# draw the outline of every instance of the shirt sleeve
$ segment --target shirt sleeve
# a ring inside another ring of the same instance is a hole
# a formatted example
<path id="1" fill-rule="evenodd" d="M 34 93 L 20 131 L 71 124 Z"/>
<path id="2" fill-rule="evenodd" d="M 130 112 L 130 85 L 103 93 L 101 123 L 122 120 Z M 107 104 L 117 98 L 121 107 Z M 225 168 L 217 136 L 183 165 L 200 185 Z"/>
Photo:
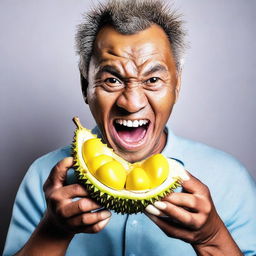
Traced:
<path id="1" fill-rule="evenodd" d="M 40 221 L 44 213 L 46 206 L 44 196 L 42 189 L 44 179 L 38 170 L 39 166 L 38 161 L 35 161 L 31 166 L 25 176 L 21 184 L 17 193 L 13 208 L 12 216 L 6 240 L 3 256 L 12 255 L 21 249 L 30 237 L 32 233 Z"/>
<path id="2" fill-rule="evenodd" d="M 232 193 L 230 193 L 228 197 L 226 202 L 233 202 L 233 206 L 229 204 L 231 208 L 234 207 L 234 211 L 230 212 L 225 224 L 229 230 L 234 240 L 235 240 L 243 254 L 247 256 L 251 256 L 256 255 L 256 187 L 255 180 L 249 174 L 245 168 L 241 167 L 239 172 L 237 172 L 233 179 L 233 184 L 234 188 Z M 225 198 L 222 199 L 225 200 Z"/>

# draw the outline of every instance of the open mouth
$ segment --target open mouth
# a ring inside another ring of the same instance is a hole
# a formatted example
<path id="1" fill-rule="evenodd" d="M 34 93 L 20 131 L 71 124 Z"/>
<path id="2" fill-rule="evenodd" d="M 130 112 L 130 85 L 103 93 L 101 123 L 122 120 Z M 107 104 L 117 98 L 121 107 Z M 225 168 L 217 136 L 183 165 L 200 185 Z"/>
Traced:
<path id="1" fill-rule="evenodd" d="M 115 136 L 120 145 L 126 148 L 129 148 L 138 146 L 142 144 L 145 139 L 150 123 L 150 121 L 146 119 L 134 120 L 115 119 L 117 120 L 114 120 L 114 128 L 116 136 Z"/>

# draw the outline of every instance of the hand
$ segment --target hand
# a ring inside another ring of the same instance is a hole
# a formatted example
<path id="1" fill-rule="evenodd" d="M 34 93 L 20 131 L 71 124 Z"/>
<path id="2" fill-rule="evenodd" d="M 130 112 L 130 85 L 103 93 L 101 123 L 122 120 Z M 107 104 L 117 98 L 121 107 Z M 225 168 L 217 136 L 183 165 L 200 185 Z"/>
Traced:
<path id="1" fill-rule="evenodd" d="M 79 233 L 95 233 L 101 231 L 107 224 L 110 219 L 111 213 L 106 210 L 102 210 L 95 212 L 90 212 L 92 211 L 101 208 L 101 206 L 97 204 L 88 197 L 88 193 L 83 186 L 79 184 L 75 184 L 64 186 L 65 181 L 68 169 L 72 167 L 73 163 L 73 157 L 68 157 L 59 162 L 52 170 L 43 187 L 47 203 L 47 209 L 44 222 L 51 225 L 54 225 L 59 232 L 63 234 L 72 235 Z M 82 197 L 81 199 L 74 201 L 71 200 L 78 197 Z"/>
<path id="2" fill-rule="evenodd" d="M 64 186 L 68 169 L 72 167 L 73 163 L 73 157 L 68 157 L 59 162 L 52 170 L 43 187 L 47 203 L 47 207 L 44 218 L 40 222 L 27 242 L 21 250 L 14 255 L 23 256 L 29 255 L 32 256 L 41 256 L 45 255 L 50 256 L 64 256 L 71 240 L 76 233 L 95 233 L 101 231 L 107 224 L 110 219 L 110 212 L 105 210 L 100 210 L 96 212 L 90 212 L 92 211 L 101 208 L 101 207 L 89 198 L 86 190 L 80 184 L 75 184 Z M 71 200 L 78 197 L 82 198 L 75 201 Z"/>
<path id="3" fill-rule="evenodd" d="M 208 187 L 190 174 L 188 174 L 188 179 L 183 181 L 182 185 L 183 189 L 183 192 L 177 193 L 172 193 L 165 197 L 162 201 L 158 201 L 154 203 L 154 206 L 150 205 L 146 208 L 148 217 L 154 221 L 166 234 L 168 236 L 180 239 L 191 244 L 197 252 L 204 248 L 208 247 L 206 246 L 215 247 L 215 253 L 208 255 L 223 255 L 221 254 L 217 254 L 216 248 L 227 247 L 228 242 L 232 251 L 226 251 L 232 254 L 222 254 L 225 255 L 242 255 L 239 249 L 233 240 L 217 212 L 214 206 Z M 208 250 L 209 253 L 212 250 Z"/>

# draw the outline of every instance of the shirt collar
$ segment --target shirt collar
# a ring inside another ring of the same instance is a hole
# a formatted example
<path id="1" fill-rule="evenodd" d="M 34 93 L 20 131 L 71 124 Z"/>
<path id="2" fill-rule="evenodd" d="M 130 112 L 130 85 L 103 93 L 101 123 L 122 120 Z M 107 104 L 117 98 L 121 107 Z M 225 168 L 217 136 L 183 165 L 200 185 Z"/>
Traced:
<path id="1" fill-rule="evenodd" d="M 173 132 L 170 128 L 166 126 L 165 129 L 165 131 L 167 135 L 167 141 L 165 146 L 161 153 L 167 157 L 175 160 L 182 164 L 184 167 L 184 163 L 182 155 L 182 149 L 180 144 L 180 140 Z"/>

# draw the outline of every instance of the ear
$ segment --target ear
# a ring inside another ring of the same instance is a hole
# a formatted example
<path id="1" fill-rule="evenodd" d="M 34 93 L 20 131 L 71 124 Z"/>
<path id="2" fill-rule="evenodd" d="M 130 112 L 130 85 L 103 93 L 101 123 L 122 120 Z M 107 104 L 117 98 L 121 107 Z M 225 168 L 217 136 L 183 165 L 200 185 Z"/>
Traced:
<path id="1" fill-rule="evenodd" d="M 180 90 L 181 84 L 181 75 L 182 71 L 180 70 L 181 71 L 177 72 L 177 81 L 175 91 L 175 103 L 176 103 L 179 97 Z"/>
<path id="2" fill-rule="evenodd" d="M 83 76 L 81 72 L 80 73 L 80 77 L 81 87 L 84 99 L 86 104 L 88 104 L 87 96 L 88 80 Z"/>

